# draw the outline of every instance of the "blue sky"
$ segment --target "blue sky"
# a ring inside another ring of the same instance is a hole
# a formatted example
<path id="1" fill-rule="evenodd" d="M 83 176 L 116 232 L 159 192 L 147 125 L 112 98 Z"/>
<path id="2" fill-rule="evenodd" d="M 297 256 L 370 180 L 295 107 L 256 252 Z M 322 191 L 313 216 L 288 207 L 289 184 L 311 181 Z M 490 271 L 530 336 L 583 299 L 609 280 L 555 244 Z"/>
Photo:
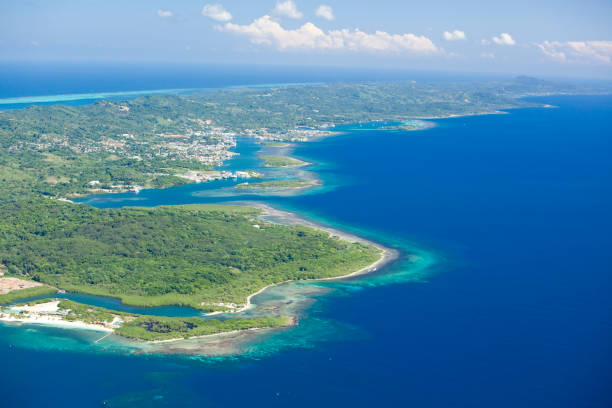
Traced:
<path id="1" fill-rule="evenodd" d="M 323 65 L 405 69 L 516 73 L 556 76 L 612 77 L 612 0 L 580 0 L 444 1 L 276 0 L 267 1 L 223 0 L 210 2 L 187 0 L 53 0 L 3 0 L 0 4 L 0 61 L 77 61 L 134 62 L 141 61 L 243 63 L 283 65 Z"/>

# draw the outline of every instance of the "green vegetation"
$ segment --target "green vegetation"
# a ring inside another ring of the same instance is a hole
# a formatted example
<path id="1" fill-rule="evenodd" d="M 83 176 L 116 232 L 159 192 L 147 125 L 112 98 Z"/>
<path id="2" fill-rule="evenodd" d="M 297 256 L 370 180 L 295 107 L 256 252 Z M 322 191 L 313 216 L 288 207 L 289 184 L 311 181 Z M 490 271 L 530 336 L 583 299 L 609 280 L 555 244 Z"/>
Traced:
<path id="1" fill-rule="evenodd" d="M 341 276 L 375 262 L 381 251 L 371 246 L 330 238 L 327 233 L 301 226 L 280 226 L 257 220 L 258 209 L 232 206 L 187 206 L 101 210 L 42 197 L 67 197 L 151 187 L 160 188 L 189 182 L 176 174 L 209 171 L 231 157 L 236 135 L 276 141 L 308 140 L 325 134 L 321 129 L 334 129 L 334 125 L 381 120 L 400 123 L 410 118 L 476 114 L 536 105 L 513 97 L 568 88 L 524 77 L 514 81 L 479 84 L 417 83 L 409 82 L 387 83 L 337 84 L 209 92 L 199 95 L 149 96 L 125 102 L 102 101 L 88 106 L 33 106 L 23 110 L 0 112 L 0 262 L 7 275 L 30 279 L 65 290 L 115 297 L 137 306 L 186 305 L 206 310 L 218 309 L 220 304 L 243 304 L 247 296 L 265 286 L 283 281 Z M 186 319 L 125 316 L 129 321 L 121 329 L 123 335 L 147 340 L 204 335 L 222 331 L 287 325 L 287 320 L 236 319 L 221 322 Z M 118 312 L 62 301 L 68 319 L 108 322 Z M 239 189 L 296 189 L 317 185 L 317 180 L 276 180 L 238 185 Z M 0 297 L 0 303 L 52 293 L 56 290 L 45 286 L 12 292 Z M 279 156 L 262 156 L 267 165 L 282 167 L 305 165 L 303 161 Z M 268 146 L 284 147 L 275 141 Z"/>
<path id="2" fill-rule="evenodd" d="M 136 319 L 123 323 L 116 331 L 117 334 L 130 338 L 152 341 L 157 340 L 166 340 L 186 338 L 209 335 L 225 332 L 258 328 L 265 328 L 284 327 L 290 325 L 292 321 L 289 317 L 273 317 L 253 318 L 249 319 L 243 318 L 235 318 L 222 321 L 213 319 L 209 320 L 204 320 L 200 318 L 175 318 L 151 316 L 141 316 Z"/>
<path id="3" fill-rule="evenodd" d="M 60 106 L 34 106 L 21 110 L 0 113 L 0 192 L 2 199 L 18 198 L 30 193 L 58 196 L 129 190 L 135 186 L 161 188 L 187 182 L 172 175 L 190 170 L 209 170 L 229 157 L 227 151 L 233 144 L 233 139 L 221 130 L 214 129 L 195 115 L 188 116 L 191 104 L 186 100 L 170 96 L 153 100 L 149 98 L 124 103 L 103 101 L 91 105 L 76 107 Z"/>
<path id="4" fill-rule="evenodd" d="M 507 97 L 508 89 L 525 92 L 531 87 L 542 92 L 553 89 L 549 84 L 522 79 L 511 83 L 461 84 L 433 84 L 404 82 L 388 83 L 338 84 L 218 91 L 195 95 L 150 96 L 123 102 L 101 101 L 91 105 L 75 107 L 58 105 L 34 106 L 21 110 L 0 112 L 0 200 L 16 199 L 29 194 L 61 196 L 123 191 L 138 187 L 166 187 L 187 182 L 173 175 L 193 171 L 209 170 L 230 157 L 229 149 L 233 146 L 235 134 L 258 137 L 267 140 L 302 140 L 319 136 L 318 129 L 339 124 L 381 120 L 405 122 L 406 118 L 474 114 L 535 105 Z"/>
<path id="5" fill-rule="evenodd" d="M 79 321 L 90 324 L 99 324 L 110 323 L 117 317 L 123 317 L 130 316 L 135 318 L 137 315 L 111 310 L 100 307 L 87 305 L 68 300 L 61 300 L 58 306 L 59 310 L 67 312 L 67 313 L 64 319 L 68 321 Z M 46 299 L 48 302 L 50 299 Z"/>
<path id="6" fill-rule="evenodd" d="M 267 285 L 284 281 L 339 276 L 361 268 L 377 260 L 380 254 L 377 248 L 330 238 L 327 233 L 301 226 L 286 227 L 255 220 L 259 209 L 231 206 L 184 206 L 106 210 L 46 199 L 31 199 L 0 205 L 0 262 L 6 265 L 9 274 L 19 277 L 27 276 L 34 280 L 66 290 L 120 298 L 124 303 L 142 306 L 171 305 L 185 305 L 208 310 L 207 304 L 220 302 L 242 304 L 248 295 Z"/>
<path id="7" fill-rule="evenodd" d="M 37 286 L 39 287 L 34 287 L 23 289 L 13 291 L 6 294 L 0 294 L 0 304 L 8 304 L 21 299 L 46 295 L 57 293 L 57 289 L 46 286 Z"/>
<path id="8" fill-rule="evenodd" d="M 296 135 L 293 129 L 316 129 L 326 125 L 365 122 L 380 120 L 401 122 L 409 118 L 471 114 L 496 111 L 502 109 L 530 106 L 534 104 L 501 96 L 495 92 L 505 85 L 500 84 L 486 93 L 480 91 L 477 85 L 470 83 L 423 83 L 401 82 L 379 83 L 346 83 L 249 90 L 215 92 L 188 96 L 190 100 L 205 105 L 208 117 L 214 118 L 216 124 L 241 133 L 252 133 L 263 136 L 273 132 L 275 141 L 292 140 Z"/>
<path id="9" fill-rule="evenodd" d="M 270 180 L 272 181 L 267 181 L 251 183 L 244 183 L 238 184 L 235 188 L 243 190 L 247 190 L 254 189 L 252 190 L 275 189 L 299 189 L 311 187 L 315 186 L 319 183 L 314 180 Z"/>
<path id="10" fill-rule="evenodd" d="M 77 321 L 89 324 L 103 325 L 114 328 L 116 334 L 129 338 L 149 341 L 187 338 L 248 329 L 285 327 L 293 324 L 293 318 L 287 317 L 235 318 L 224 320 L 211 319 L 207 320 L 197 317 L 170 317 L 150 316 L 116 311 L 100 307 L 83 304 L 69 300 L 48 298 L 14 305 L 13 307 L 26 306 L 32 306 L 58 300 L 58 310 L 66 315 L 62 318 L 67 321 Z M 24 318 L 27 316 L 21 313 L 14 316 Z"/>
<path id="11" fill-rule="evenodd" d="M 411 131 L 420 130 L 430 128 L 435 126 L 434 122 L 430 122 L 421 120 L 410 120 L 397 125 L 384 126 L 380 129 L 387 130 L 392 130 Z"/>
<path id="12" fill-rule="evenodd" d="M 265 166 L 272 167 L 298 167 L 307 165 L 309 163 L 297 159 L 285 156 L 262 155 L 258 157 L 264 161 Z"/>

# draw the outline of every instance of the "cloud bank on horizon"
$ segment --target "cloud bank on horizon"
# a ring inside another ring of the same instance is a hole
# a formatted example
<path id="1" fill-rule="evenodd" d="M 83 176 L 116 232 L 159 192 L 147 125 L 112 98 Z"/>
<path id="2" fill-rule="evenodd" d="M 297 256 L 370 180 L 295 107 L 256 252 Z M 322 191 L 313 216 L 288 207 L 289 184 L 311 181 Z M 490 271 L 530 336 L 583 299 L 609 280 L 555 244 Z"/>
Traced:
<path id="1" fill-rule="evenodd" d="M 612 64 L 612 41 L 570 41 L 564 42 L 552 41 L 544 41 L 543 43 L 534 43 L 543 53 L 552 58 L 563 62 L 584 63 L 592 60 L 607 64 Z"/>
<path id="2" fill-rule="evenodd" d="M 430 0 L 417 4 L 392 0 L 257 0 L 188 0 L 177 2 L 162 0 L 152 4 L 149 0 L 106 0 L 102 2 L 56 2 L 5 0 L 0 4 L 0 62 L 51 61 L 127 61 L 241 63 L 339 66 L 519 73 L 535 75 L 567 75 L 612 77 L 612 2 L 608 0 L 591 0 L 588 7 L 574 0 L 557 0 L 553 3 L 524 0 L 501 2 Z"/>
<path id="3" fill-rule="evenodd" d="M 286 29 L 278 22 L 273 20 L 271 16 L 265 15 L 246 25 L 227 23 L 223 26 L 218 26 L 217 30 L 235 33 L 246 36 L 254 44 L 275 45 L 279 50 L 298 49 L 340 50 L 361 51 L 408 51 L 420 53 L 434 53 L 440 51 L 429 38 L 410 33 L 402 34 L 391 34 L 381 31 L 377 31 L 373 33 L 366 33 L 358 29 L 351 30 L 345 29 L 324 31 L 309 21 L 297 29 Z"/>
<path id="4" fill-rule="evenodd" d="M 448 57 L 455 57 L 461 54 L 450 52 L 435 44 L 433 40 L 425 35 L 408 32 L 404 33 L 391 33 L 381 30 L 367 32 L 358 28 L 343 28 L 324 30 L 311 21 L 307 21 L 297 28 L 286 28 L 282 23 L 282 19 L 299 20 L 305 17 L 294 0 L 278 1 L 272 11 L 246 24 L 231 23 L 232 15 L 221 4 L 205 5 L 202 14 L 224 24 L 215 26 L 216 31 L 230 33 L 247 38 L 252 45 L 274 47 L 277 51 L 300 50 L 311 50 L 391 53 L 409 55 L 442 55 Z M 528 43 L 519 43 L 506 31 L 475 43 L 482 47 L 498 46 L 507 47 L 517 46 L 539 50 L 544 57 L 556 62 L 591 64 L 612 64 L 612 41 L 547 41 Z M 455 29 L 442 32 L 442 38 L 448 42 L 468 42 L 468 36 L 465 31 Z M 333 9 L 330 5 L 321 4 L 314 11 L 315 16 L 331 22 L 337 19 Z M 480 56 L 491 60 L 497 58 L 494 52 L 484 48 Z"/>

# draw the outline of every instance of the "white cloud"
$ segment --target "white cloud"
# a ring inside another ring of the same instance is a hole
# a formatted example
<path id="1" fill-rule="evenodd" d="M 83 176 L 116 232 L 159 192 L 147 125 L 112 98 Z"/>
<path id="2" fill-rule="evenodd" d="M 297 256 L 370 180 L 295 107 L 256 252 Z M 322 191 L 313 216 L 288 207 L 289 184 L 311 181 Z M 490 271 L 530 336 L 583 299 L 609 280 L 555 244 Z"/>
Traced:
<path id="1" fill-rule="evenodd" d="M 428 37 L 411 34 L 391 34 L 381 31 L 369 34 L 358 29 L 352 30 L 347 29 L 324 31 L 310 22 L 306 23 L 297 29 L 291 30 L 286 29 L 268 15 L 265 15 L 248 25 L 239 25 L 230 23 L 217 27 L 221 31 L 225 31 L 247 36 L 252 43 L 274 45 L 280 50 L 297 49 L 342 50 L 359 51 L 405 51 L 421 53 L 435 53 L 440 51 Z"/>
<path id="2" fill-rule="evenodd" d="M 597 63 L 612 64 L 612 41 L 570 41 L 566 42 L 550 41 L 543 41 L 545 42 L 535 44 L 544 54 L 552 58 L 560 61 L 576 63 L 590 63 L 595 62 Z"/>
<path id="3" fill-rule="evenodd" d="M 231 13 L 226 10 L 223 5 L 219 4 L 208 4 L 203 7 L 202 11 L 202 15 L 203 15 L 217 21 L 226 22 L 231 21 L 232 17 Z"/>
<path id="4" fill-rule="evenodd" d="M 506 33 L 501 33 L 497 38 L 497 36 L 492 38 L 493 42 L 499 45 L 509 45 L 511 46 L 516 44 L 515 40 L 512 38 L 510 34 Z"/>
<path id="5" fill-rule="evenodd" d="M 491 52 L 489 53 L 481 53 L 481 57 L 483 58 L 490 59 L 495 59 L 495 54 Z"/>
<path id="6" fill-rule="evenodd" d="M 296 5 L 293 0 L 287 0 L 282 2 L 277 2 L 276 6 L 273 11 L 273 14 L 288 17 L 294 19 L 298 19 L 302 18 L 303 14 L 298 10 Z"/>
<path id="7" fill-rule="evenodd" d="M 443 38 L 448 41 L 465 40 L 466 36 L 464 32 L 459 30 L 455 30 L 451 32 L 447 31 L 446 30 L 443 34 Z"/>
<path id="8" fill-rule="evenodd" d="M 332 7 L 328 5 L 320 5 L 316 10 L 315 12 L 316 16 L 323 18 L 327 20 L 331 21 L 335 19 L 335 16 Z"/>
<path id="9" fill-rule="evenodd" d="M 157 11 L 157 15 L 162 18 L 169 18 L 173 16 L 173 12 L 169 10 L 158 9 Z"/>
<path id="10" fill-rule="evenodd" d="M 545 41 L 542 43 L 536 43 L 535 45 L 540 48 L 543 53 L 552 58 L 565 61 L 567 58 L 566 53 L 562 51 L 563 47 L 563 44 L 559 42 L 553 42 Z"/>

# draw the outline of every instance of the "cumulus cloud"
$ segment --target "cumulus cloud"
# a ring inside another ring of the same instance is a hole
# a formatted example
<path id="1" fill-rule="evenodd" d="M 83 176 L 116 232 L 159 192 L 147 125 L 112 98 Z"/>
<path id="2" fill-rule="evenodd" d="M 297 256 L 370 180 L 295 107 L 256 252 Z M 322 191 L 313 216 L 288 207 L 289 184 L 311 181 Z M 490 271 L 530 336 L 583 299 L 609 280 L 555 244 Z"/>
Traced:
<path id="1" fill-rule="evenodd" d="M 511 46 L 516 44 L 515 40 L 512 38 L 510 34 L 506 33 L 502 33 L 498 36 L 496 36 L 492 38 L 493 42 L 499 45 L 507 45 Z"/>
<path id="2" fill-rule="evenodd" d="M 535 44 L 544 54 L 554 59 L 567 62 L 586 63 L 594 62 L 608 64 L 612 64 L 612 41 L 570 41 L 566 42 L 550 41 L 543 41 L 545 42 Z"/>
<path id="3" fill-rule="evenodd" d="M 248 25 L 241 25 L 230 23 L 218 27 L 219 30 L 247 36 L 252 43 L 274 45 L 280 50 L 299 49 L 339 50 L 362 51 L 392 51 L 399 52 L 404 51 L 420 53 L 435 53 L 440 51 L 429 38 L 409 33 L 405 34 L 391 34 L 381 31 L 377 31 L 373 33 L 366 33 L 358 29 L 352 30 L 347 29 L 324 31 L 315 25 L 309 22 L 297 29 L 287 30 L 267 14 Z"/>
<path id="4" fill-rule="evenodd" d="M 169 18 L 173 16 L 173 12 L 169 10 L 158 9 L 157 11 L 157 15 L 162 18 Z"/>
<path id="5" fill-rule="evenodd" d="M 210 18 L 217 21 L 223 22 L 227 22 L 231 20 L 232 16 L 230 12 L 225 9 L 223 5 L 219 4 L 206 4 L 202 10 L 202 15 Z"/>
<path id="6" fill-rule="evenodd" d="M 450 41 L 465 40 L 466 36 L 464 32 L 459 30 L 453 30 L 452 32 L 446 31 L 443 33 L 443 37 L 445 40 Z"/>
<path id="7" fill-rule="evenodd" d="M 316 16 L 323 18 L 327 20 L 331 21 L 335 19 L 335 16 L 332 7 L 328 5 L 320 5 L 316 10 L 315 12 Z"/>
<path id="8" fill-rule="evenodd" d="M 303 14 L 298 10 L 296 5 L 293 0 L 288 0 L 281 2 L 282 1 L 277 2 L 276 6 L 273 11 L 273 14 L 288 17 L 294 19 L 298 19 L 302 18 Z"/>

